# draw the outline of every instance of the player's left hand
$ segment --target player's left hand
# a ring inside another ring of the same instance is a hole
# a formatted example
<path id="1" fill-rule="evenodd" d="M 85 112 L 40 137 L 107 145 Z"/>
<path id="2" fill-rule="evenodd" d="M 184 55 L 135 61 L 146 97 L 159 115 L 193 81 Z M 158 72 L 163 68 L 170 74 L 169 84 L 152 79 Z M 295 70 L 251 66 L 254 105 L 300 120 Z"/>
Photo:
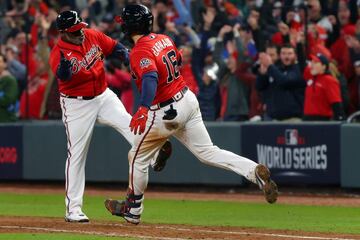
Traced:
<path id="1" fill-rule="evenodd" d="M 147 107 L 141 106 L 140 106 L 137 111 L 133 116 L 132 118 L 129 126 L 131 131 L 134 132 L 135 136 L 138 132 L 139 135 L 143 133 L 145 130 L 148 114 L 149 109 Z"/>
<path id="2" fill-rule="evenodd" d="M 120 60 L 126 65 L 124 66 L 129 66 L 129 50 L 127 48 L 117 51 L 119 52 Z"/>

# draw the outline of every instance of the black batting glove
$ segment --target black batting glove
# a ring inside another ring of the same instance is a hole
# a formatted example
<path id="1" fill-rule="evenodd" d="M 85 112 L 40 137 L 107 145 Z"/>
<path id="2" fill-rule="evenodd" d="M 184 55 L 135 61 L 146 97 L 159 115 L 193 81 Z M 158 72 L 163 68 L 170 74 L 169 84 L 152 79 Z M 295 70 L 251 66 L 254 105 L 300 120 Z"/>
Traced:
<path id="1" fill-rule="evenodd" d="M 61 50 L 60 52 L 60 63 L 57 70 L 57 76 L 60 80 L 64 81 L 69 80 L 71 79 L 72 73 L 71 68 L 72 70 L 72 65 L 70 61 L 66 59 L 63 52 Z"/>
<path id="2" fill-rule="evenodd" d="M 129 66 L 129 49 L 125 48 L 126 49 L 122 49 L 117 51 L 119 55 L 120 59 L 125 65 L 125 66 Z"/>
<path id="3" fill-rule="evenodd" d="M 61 50 L 60 53 L 60 64 L 61 68 L 64 68 L 71 69 L 72 66 L 70 61 L 69 60 L 65 58 L 64 54 Z"/>

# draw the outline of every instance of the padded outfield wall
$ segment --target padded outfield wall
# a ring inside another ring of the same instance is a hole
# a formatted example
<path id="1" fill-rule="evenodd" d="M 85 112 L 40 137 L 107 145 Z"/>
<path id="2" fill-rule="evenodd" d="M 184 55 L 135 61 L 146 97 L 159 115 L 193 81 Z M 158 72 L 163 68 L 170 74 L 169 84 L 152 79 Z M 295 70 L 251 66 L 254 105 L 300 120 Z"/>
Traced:
<path id="1" fill-rule="evenodd" d="M 214 143 L 220 147 L 259 161 L 270 167 L 276 181 L 280 184 L 298 184 L 335 185 L 347 187 L 360 187 L 360 176 L 358 172 L 360 165 L 359 141 L 360 137 L 360 124 L 318 123 L 299 123 L 295 124 L 281 123 L 223 123 L 213 122 L 206 124 Z M 67 155 L 67 147 L 65 129 L 61 121 L 36 121 L 0 125 L 0 179 L 49 180 L 64 180 L 64 168 Z M 112 128 L 101 125 L 96 125 L 89 150 L 86 168 L 86 180 L 91 181 L 114 181 L 127 182 L 128 176 L 128 166 L 127 153 L 130 146 L 123 137 Z M 150 172 L 150 183 L 233 185 L 243 185 L 246 181 L 234 173 L 202 164 L 184 147 L 176 139 L 171 139 L 173 146 L 173 153 L 165 170 L 160 173 Z"/>

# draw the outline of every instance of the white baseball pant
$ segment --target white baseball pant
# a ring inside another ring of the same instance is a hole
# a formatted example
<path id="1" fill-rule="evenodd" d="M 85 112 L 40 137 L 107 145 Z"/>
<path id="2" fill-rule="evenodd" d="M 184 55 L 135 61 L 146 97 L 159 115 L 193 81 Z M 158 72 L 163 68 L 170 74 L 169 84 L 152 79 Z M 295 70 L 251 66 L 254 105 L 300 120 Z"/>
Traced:
<path id="1" fill-rule="evenodd" d="M 85 185 L 85 165 L 90 142 L 94 126 L 96 121 L 114 128 L 125 137 L 125 138 L 132 146 L 134 141 L 134 134 L 130 131 L 129 124 L 132 116 L 126 110 L 119 98 L 110 89 L 106 89 L 102 94 L 90 100 L 85 100 L 62 97 L 60 97 L 60 102 L 62 110 L 62 119 L 66 129 L 67 139 L 67 151 L 68 155 L 65 168 L 65 185 L 66 195 L 65 199 L 66 213 L 75 212 L 82 209 L 83 202 L 83 197 Z M 154 156 L 153 163 L 156 159 L 158 152 Z"/>
<path id="2" fill-rule="evenodd" d="M 165 111 L 170 110 L 170 105 L 164 107 L 153 111 L 149 111 L 146 129 L 142 135 L 136 135 L 134 144 L 129 153 L 129 160 L 130 164 L 129 168 L 129 188 L 132 189 L 135 195 L 140 195 L 144 193 L 148 183 L 148 169 L 150 162 L 154 155 L 171 135 L 175 136 L 185 146 L 202 162 L 209 165 L 233 171 L 236 173 L 245 177 L 252 182 L 256 184 L 255 172 L 255 168 L 258 164 L 246 158 L 225 150 L 219 148 L 213 144 L 203 122 L 197 99 L 195 95 L 188 89 L 181 99 L 173 103 L 173 107 L 177 112 L 177 116 L 171 120 L 164 120 Z M 142 214 L 143 207 L 136 209 L 131 209 L 131 214 Z"/>

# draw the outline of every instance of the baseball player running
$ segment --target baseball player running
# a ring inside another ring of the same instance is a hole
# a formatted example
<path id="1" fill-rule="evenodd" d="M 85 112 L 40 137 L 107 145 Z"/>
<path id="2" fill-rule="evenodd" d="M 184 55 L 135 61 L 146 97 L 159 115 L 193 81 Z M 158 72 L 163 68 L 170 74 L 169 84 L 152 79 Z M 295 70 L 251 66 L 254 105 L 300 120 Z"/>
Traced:
<path id="1" fill-rule="evenodd" d="M 126 6 L 123 10 L 122 17 L 123 31 L 136 43 L 130 54 L 130 64 L 133 76 L 141 93 L 141 105 L 131 119 L 130 128 L 135 135 L 135 142 L 129 153 L 130 173 L 128 194 L 124 201 L 107 199 L 104 206 L 114 215 L 120 216 L 130 223 L 138 224 L 143 210 L 144 192 L 148 183 L 148 166 L 150 160 L 171 135 L 181 141 L 202 163 L 233 171 L 245 177 L 252 182 L 258 184 L 263 191 L 266 199 L 269 203 L 273 203 L 277 200 L 278 192 L 276 184 L 270 178 L 270 173 L 269 169 L 250 160 L 214 146 L 204 125 L 196 97 L 187 87 L 184 80 L 179 71 L 179 66 L 181 62 L 181 56 L 171 39 L 164 35 L 152 33 L 153 15 L 146 6 L 134 4 Z"/>
<path id="2" fill-rule="evenodd" d="M 85 164 L 91 137 L 96 120 L 112 127 L 122 134 L 132 146 L 134 140 L 134 136 L 128 127 L 132 116 L 127 113 L 122 103 L 112 91 L 108 89 L 105 79 L 104 57 L 110 55 L 120 58 L 124 63 L 128 62 L 128 51 L 123 45 L 100 32 L 84 28 L 88 25 L 84 23 L 75 11 L 64 11 L 58 15 L 56 22 L 57 28 L 60 33 L 60 38 L 51 52 L 49 63 L 53 71 L 59 80 L 60 102 L 62 109 L 62 119 L 66 129 L 68 152 L 65 171 L 66 187 L 66 196 L 65 200 L 66 208 L 65 220 L 69 222 L 89 222 L 88 217 L 82 212 L 83 198 L 85 183 Z M 157 172 L 162 170 L 171 152 L 171 142 L 164 142 L 160 152 L 155 155 L 151 164 Z"/>

